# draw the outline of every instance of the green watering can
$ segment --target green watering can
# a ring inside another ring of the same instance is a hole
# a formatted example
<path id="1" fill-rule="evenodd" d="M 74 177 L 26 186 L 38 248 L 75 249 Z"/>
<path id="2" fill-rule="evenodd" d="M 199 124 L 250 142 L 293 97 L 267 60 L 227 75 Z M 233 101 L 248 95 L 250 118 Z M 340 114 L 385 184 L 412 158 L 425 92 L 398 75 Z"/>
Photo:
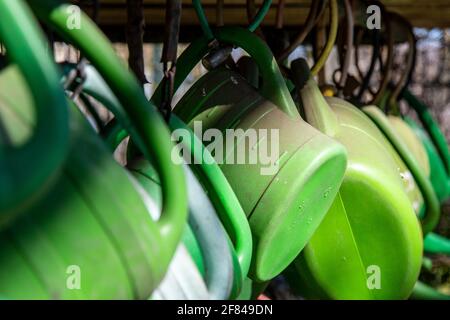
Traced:
<path id="1" fill-rule="evenodd" d="M 349 159 L 345 178 L 332 206 L 321 224 L 303 251 L 290 267 L 287 273 L 288 278 L 295 288 L 308 298 L 354 299 L 403 299 L 409 296 L 419 275 L 422 253 L 422 233 L 410 202 L 405 192 L 396 164 L 383 146 L 372 133 L 378 130 L 365 115 L 354 106 L 338 98 L 324 98 L 312 77 L 306 77 L 308 66 L 302 58 L 291 63 L 291 67 L 299 88 L 306 119 L 323 132 L 340 142 L 347 148 Z"/>
<path id="2" fill-rule="evenodd" d="M 436 148 L 426 131 L 413 120 L 409 117 L 405 117 L 404 120 L 411 128 L 420 140 L 426 151 L 429 162 L 430 171 L 429 175 L 429 179 L 437 196 L 440 203 L 446 202 L 450 194 L 449 191 L 449 182 L 445 168 Z M 431 232 L 424 238 L 424 247 L 426 252 L 433 253 L 450 254 L 450 241 L 444 237 Z"/>
<path id="3" fill-rule="evenodd" d="M 418 116 L 423 128 L 419 127 L 411 118 L 405 118 L 405 120 L 413 129 L 422 142 L 426 150 L 430 164 L 430 173 L 429 177 L 438 198 L 441 203 L 450 198 L 450 154 L 447 142 L 445 137 L 439 128 L 425 104 L 416 98 L 412 93 L 405 89 L 402 93 L 402 98 L 407 102 L 410 107 L 414 109 Z"/>
<path id="4" fill-rule="evenodd" d="M 69 132 L 68 127 L 68 116 L 63 94 L 58 91 L 58 82 L 52 62 L 45 52 L 41 43 L 42 36 L 35 31 L 36 23 L 23 5 L 22 0 L 15 3 L 8 2 L 1 4 L 2 20 L 0 24 L 0 40 L 7 48 L 10 62 L 16 63 L 31 89 L 29 100 L 35 105 L 34 111 L 37 125 L 31 134 L 27 136 L 22 136 L 21 144 L 10 145 L 7 137 L 1 136 L 1 150 L 0 168 L 2 175 L 0 182 L 0 229 L 16 217 L 26 211 L 42 198 L 55 182 L 56 178 L 64 165 L 68 151 Z M 11 130 L 16 129 L 9 124 L 8 119 L 3 119 L 2 124 Z M 18 129 L 10 135 L 21 134 Z M 16 90 L 8 85 L 9 90 Z"/>
<path id="5" fill-rule="evenodd" d="M 380 129 L 401 157 L 410 170 L 417 185 L 424 198 L 424 202 L 419 209 L 419 216 L 422 220 L 422 224 L 424 229 L 425 241 L 424 245 L 426 251 L 438 253 L 450 253 L 450 244 L 447 239 L 431 232 L 439 222 L 440 211 L 440 207 L 438 199 L 426 172 L 426 166 L 417 160 L 424 154 L 427 154 L 423 151 L 417 152 L 417 145 L 423 148 L 419 140 L 415 137 L 415 149 L 407 148 L 411 143 L 411 136 L 415 134 L 410 127 L 401 119 L 397 117 L 384 115 L 377 107 L 373 106 L 363 107 L 363 109 Z M 394 121 L 388 119 L 395 119 Z"/>
<path id="6" fill-rule="evenodd" d="M 217 218 L 214 209 L 199 183 L 188 167 L 186 169 L 189 205 L 190 210 L 189 221 L 190 227 L 185 231 L 184 244 L 180 245 L 163 282 L 154 293 L 153 298 L 158 299 L 203 299 L 207 298 L 218 299 L 227 299 L 230 295 L 233 282 L 233 262 L 237 259 L 233 250 L 234 259 L 230 253 L 228 239 Z M 92 65 L 87 65 L 83 70 L 85 77 L 82 86 L 82 93 L 95 98 L 115 114 L 119 114 L 123 107 Z M 152 196 L 147 200 L 153 201 L 152 208 L 160 208 L 161 191 L 158 174 L 150 164 L 143 158 L 130 160 L 129 167 L 146 192 Z M 77 66 L 71 64 L 65 64 L 63 68 L 67 74 Z M 207 287 L 202 279 L 202 275 L 206 277 Z M 180 274 L 181 267 L 184 271 Z M 158 209 L 151 212 L 159 212 Z M 113 145 L 112 150 L 117 146 Z"/>
<path id="7" fill-rule="evenodd" d="M 327 211 L 339 187 L 346 165 L 346 154 L 342 146 L 320 133 L 302 120 L 298 113 L 276 63 L 267 46 L 256 36 L 244 29 L 226 27 L 216 30 L 215 37 L 220 42 L 241 47 L 254 58 L 262 74 L 263 84 L 261 90 L 257 91 L 235 72 L 222 67 L 212 70 L 196 82 L 175 107 L 174 112 L 184 121 L 193 125 L 195 130 L 195 121 L 202 124 L 203 128 L 216 128 L 223 132 L 229 129 L 241 129 L 245 132 L 262 129 L 269 133 L 276 130 L 278 137 L 268 137 L 267 142 L 272 146 L 279 147 L 279 154 L 275 161 L 276 171 L 269 175 L 261 174 L 262 163 L 250 164 L 231 164 L 234 152 L 226 154 L 221 159 L 221 169 L 235 192 L 248 218 L 252 231 L 254 246 L 250 278 L 259 281 L 269 280 L 281 272 L 297 255 L 308 241 Z M 200 38 L 189 46 L 178 59 L 175 89 L 179 86 L 189 72 L 208 51 L 208 41 L 204 38 Z M 258 148 L 259 141 L 251 142 L 246 151 L 245 144 L 247 139 L 243 138 L 232 147 L 248 159 L 250 151 Z M 156 100 L 161 98 L 155 93 Z"/>
<path id="8" fill-rule="evenodd" d="M 446 201 L 450 194 L 448 190 L 448 181 L 447 174 L 445 168 L 437 150 L 431 139 L 425 130 L 410 117 L 404 117 L 404 121 L 408 124 L 417 137 L 424 148 L 426 152 L 428 163 L 429 171 L 428 176 L 438 199 L 441 204 Z"/>
<path id="9" fill-rule="evenodd" d="M 75 108 L 70 109 L 70 139 L 67 144 L 68 154 L 61 173 L 55 172 L 54 183 L 48 190 L 44 189 L 41 198 L 9 227 L 2 231 L 0 285 L 3 294 L 10 298 L 57 299 L 146 299 L 163 277 L 184 228 L 187 209 L 183 173 L 181 168 L 168 161 L 172 147 L 169 141 L 169 136 L 162 120 L 149 106 L 136 82 L 121 64 L 105 40 L 97 42 L 96 50 L 103 52 L 101 56 L 109 71 L 120 76 L 124 89 L 120 91 L 116 82 L 105 76 L 120 98 L 128 103 L 124 117 L 130 117 L 128 123 L 139 118 L 141 122 L 133 131 L 145 154 L 151 155 L 162 181 L 164 205 L 160 219 L 156 222 L 151 219 L 148 209 L 131 175 L 114 161 L 109 151 Z M 22 62 L 14 59 L 16 49 L 8 46 L 12 40 L 20 44 L 20 49 L 29 59 L 39 54 L 48 61 L 43 64 L 35 64 L 37 69 L 45 67 L 45 74 L 34 73 L 38 78 L 28 76 L 24 78 L 13 65 L 2 71 L 1 79 L 2 115 L 14 129 L 11 140 L 14 144 L 21 143 L 18 139 L 28 136 L 36 121 L 33 116 L 33 108 L 39 109 L 44 101 L 33 101 L 31 93 L 39 91 L 51 101 L 54 96 L 63 96 L 55 69 L 39 44 L 45 42 L 36 32 L 37 26 L 20 1 L 1 1 L 2 23 L 9 25 L 7 38 L 2 33 L 2 39 L 7 46 L 11 61 L 16 62 L 21 72 Z M 66 14 L 66 6 L 55 6 L 51 16 L 57 19 Z M 28 79 L 41 79 L 39 84 L 27 86 Z M 62 97 L 60 106 L 52 104 L 52 108 L 65 108 L 65 101 Z M 20 34 L 25 34 L 36 40 L 23 39 Z M 51 86 L 45 86 L 45 79 L 51 80 Z M 87 28 L 94 26 L 84 21 L 83 26 Z"/>
<path id="10" fill-rule="evenodd" d="M 426 236 L 424 245 L 425 251 L 432 252 L 439 252 L 443 253 L 448 252 L 450 245 L 445 238 L 429 232 L 434 228 L 439 219 L 439 205 L 429 182 L 427 181 L 429 177 L 431 168 L 428 162 L 428 157 L 422 145 L 416 137 L 414 133 L 402 118 L 391 115 L 386 117 L 378 110 L 374 107 L 367 107 L 363 110 L 371 117 L 387 138 L 385 139 L 387 149 L 391 152 L 392 156 L 403 173 L 405 185 L 405 189 L 411 201 L 416 212 L 421 219 L 426 218 L 422 223 Z M 415 48 L 415 41 L 412 27 L 402 18 L 397 15 L 392 15 L 400 24 L 393 25 L 405 29 L 397 33 L 405 32 L 410 48 L 406 61 L 406 70 L 393 90 L 392 95 L 388 92 L 382 95 L 383 90 L 376 96 L 381 99 L 376 99 L 383 109 L 387 102 L 395 110 L 399 111 L 397 101 L 397 97 L 400 93 L 404 92 L 414 64 Z M 389 78 L 388 74 L 393 62 L 393 44 L 391 40 L 388 46 L 388 53 L 387 66 L 385 66 L 386 74 L 381 84 L 387 84 Z M 427 119 L 423 122 L 431 124 L 434 122 L 429 114 L 421 114 Z M 446 147 L 445 139 L 442 135 L 436 135 L 440 143 Z M 438 127 L 434 124 L 434 129 L 439 132 Z M 407 165 L 407 171 L 402 170 L 405 165 Z"/>
<path id="11" fill-rule="evenodd" d="M 177 117 L 172 116 L 169 123 L 172 130 L 182 129 L 191 135 L 184 142 L 195 158 L 203 156 L 209 157 L 205 162 L 197 165 L 193 163 L 192 167 L 198 178 L 208 191 L 208 195 L 214 203 L 214 206 L 234 243 L 235 249 L 231 248 L 233 261 L 236 265 L 233 283 L 233 291 L 230 297 L 235 297 L 239 292 L 242 285 L 242 278 L 247 276 L 251 258 L 252 248 L 252 239 L 248 222 L 242 209 L 230 186 L 217 165 L 202 144 L 189 129 Z M 100 102 L 115 114 L 120 115 L 122 108 L 121 104 L 92 65 L 86 65 L 83 70 L 85 77 L 82 83 L 82 93 L 95 99 Z M 159 199 L 159 186 L 151 181 L 159 180 L 152 167 L 145 161 L 131 160 L 133 169 L 140 173 L 144 172 L 146 177 L 151 175 L 152 179 L 147 179 L 138 174 L 142 183 L 146 186 L 146 190 L 151 193 L 154 199 Z M 113 151 L 126 135 L 116 121 L 111 121 L 106 128 L 105 138 Z M 198 268 L 204 272 L 204 268 L 200 250 L 191 230 L 187 229 L 185 233 L 184 243 L 196 262 Z M 224 258 L 217 258 L 208 251 L 207 244 L 203 251 L 209 260 L 209 266 L 213 274 L 227 274 L 219 269 L 226 263 L 220 261 L 219 268 L 213 265 L 216 258 L 218 262 Z M 193 194 L 190 202 L 194 208 L 202 204 L 208 206 L 209 201 L 205 196 L 201 199 L 193 199 L 194 195 L 200 197 L 200 191 Z M 71 64 L 65 64 L 63 68 L 66 75 L 77 66 Z M 167 283 L 164 296 L 168 296 L 167 288 L 170 286 Z M 167 281 L 175 280 L 169 274 Z M 193 188 L 199 183 L 192 180 Z M 181 256 L 186 256 L 181 252 L 185 249 L 179 249 Z M 231 281 L 222 281 L 226 284 Z M 157 297 L 163 297 L 157 293 Z M 216 299 L 221 295 L 215 295 Z M 171 291 L 174 298 L 174 291 Z"/>
<path id="12" fill-rule="evenodd" d="M 376 107 L 365 107 L 364 110 L 380 128 L 410 168 L 418 185 L 424 196 L 425 200 L 424 207 L 427 215 L 422 220 L 422 224 L 424 228 L 424 248 L 426 252 L 446 254 L 450 254 L 450 241 L 444 237 L 431 232 L 436 226 L 439 221 L 440 212 L 440 208 L 438 200 L 430 181 L 428 180 L 426 175 L 416 159 L 416 155 L 407 147 L 406 139 L 399 132 L 398 127 L 394 127 L 389 120 L 386 120 L 386 116 Z"/>

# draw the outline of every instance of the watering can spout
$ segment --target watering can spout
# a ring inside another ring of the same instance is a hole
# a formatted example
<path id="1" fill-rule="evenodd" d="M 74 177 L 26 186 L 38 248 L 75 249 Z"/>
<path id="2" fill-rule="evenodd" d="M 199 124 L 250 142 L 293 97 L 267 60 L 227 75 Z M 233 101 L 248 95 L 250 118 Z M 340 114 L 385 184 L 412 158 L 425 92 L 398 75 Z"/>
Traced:
<path id="1" fill-rule="evenodd" d="M 323 96 L 317 84 L 311 74 L 308 64 L 303 58 L 295 59 L 291 64 L 292 75 L 301 97 L 307 122 L 327 135 L 332 137 L 337 134 L 339 126 L 337 117 Z"/>

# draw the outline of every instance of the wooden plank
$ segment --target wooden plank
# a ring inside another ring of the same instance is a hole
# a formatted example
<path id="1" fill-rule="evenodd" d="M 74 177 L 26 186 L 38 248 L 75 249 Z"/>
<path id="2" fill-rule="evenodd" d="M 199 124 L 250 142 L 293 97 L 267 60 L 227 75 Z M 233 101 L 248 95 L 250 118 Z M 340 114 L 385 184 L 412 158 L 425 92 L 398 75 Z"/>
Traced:
<path id="1" fill-rule="evenodd" d="M 428 28 L 437 27 L 443 28 L 450 27 L 450 0 L 386 0 L 382 1 L 386 6 L 388 10 L 399 13 L 412 23 L 415 27 L 424 27 Z M 124 25 L 126 20 L 125 0 L 101 0 L 101 10 L 99 18 L 99 23 L 105 26 Z M 306 18 L 311 0 L 286 0 L 284 20 L 286 26 L 300 26 Z M 245 0 L 225 0 L 224 9 L 224 18 L 225 24 L 232 25 L 243 25 L 247 22 Z M 164 12 L 165 0 L 144 0 L 145 12 L 145 17 L 148 25 L 163 26 L 165 22 L 164 19 Z M 183 0 L 183 5 L 182 24 L 187 25 L 198 25 L 197 19 L 190 0 Z M 204 0 L 202 3 L 204 7 L 211 24 L 215 24 L 215 10 L 216 0 Z M 274 0 L 270 12 L 262 24 L 268 26 L 273 26 L 275 22 L 275 14 L 277 1 Z M 257 0 L 256 3 L 261 3 L 261 0 Z"/>

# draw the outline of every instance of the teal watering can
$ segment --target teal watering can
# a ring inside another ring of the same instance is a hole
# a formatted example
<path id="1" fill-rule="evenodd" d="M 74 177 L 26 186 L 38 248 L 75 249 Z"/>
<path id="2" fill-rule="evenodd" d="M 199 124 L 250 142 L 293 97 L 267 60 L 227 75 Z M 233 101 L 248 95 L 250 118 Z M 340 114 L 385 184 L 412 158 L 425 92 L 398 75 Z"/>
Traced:
<path id="1" fill-rule="evenodd" d="M 125 90 L 118 90 L 117 82 L 111 87 L 120 92 L 119 98 L 128 102 L 126 113 L 128 124 L 140 117 L 141 125 L 132 128 L 133 134 L 140 138 L 142 151 L 147 155 L 151 155 L 160 176 L 163 187 L 163 209 L 159 221 L 152 220 L 149 211 L 133 177 L 115 162 L 107 148 L 74 107 L 70 109 L 70 137 L 67 143 L 67 155 L 62 170 L 54 172 L 53 185 L 43 189 L 40 198 L 8 227 L 2 231 L 0 285 L 3 294 L 8 298 L 57 299 L 146 299 L 161 280 L 177 245 L 184 227 L 187 208 L 183 173 L 181 167 L 169 162 L 171 149 L 170 138 L 162 120 L 149 106 L 136 82 L 120 63 L 104 38 L 100 38 L 95 49 L 101 51 L 103 61 L 114 62 L 115 67 L 107 67 L 110 72 L 119 76 Z M 16 129 L 11 134 L 13 143 L 21 143 L 16 140 L 28 136 L 34 126 L 41 124 L 33 118 L 33 108 L 38 109 L 44 101 L 33 100 L 34 91 L 40 91 L 52 108 L 65 108 L 65 98 L 59 99 L 60 105 L 51 104 L 55 96 L 64 97 L 55 68 L 40 46 L 45 41 L 36 32 L 38 26 L 20 1 L 2 2 L 2 23 L 7 21 L 9 29 L 20 21 L 19 26 L 7 30 L 9 34 L 14 34 L 13 30 L 23 30 L 37 40 L 19 41 L 21 32 L 10 39 L 1 35 L 6 46 L 12 40 L 20 43 L 20 50 L 26 53 L 28 59 L 38 53 L 48 60 L 44 64 L 36 63 L 37 69 L 45 67 L 46 75 L 35 73 L 39 78 L 21 75 L 22 62 L 14 59 L 16 48 L 7 49 L 14 64 L 2 71 L 1 77 L 2 84 L 1 88 L 3 117 Z M 67 14 L 66 6 L 48 6 L 41 1 L 38 6 L 51 10 L 51 17 L 57 19 Z M 26 83 L 34 78 L 37 83 L 33 86 Z M 94 28 L 87 20 L 83 26 Z M 51 86 L 45 85 L 45 79 L 49 79 Z M 113 82 L 109 76 L 105 76 L 108 82 Z M 30 45 L 37 46 L 28 51 Z M 99 60 L 91 57 L 94 63 Z"/>
<path id="2" fill-rule="evenodd" d="M 229 129 L 239 129 L 245 132 L 256 130 L 276 131 L 279 137 L 267 137 L 267 142 L 279 148 L 279 153 L 274 162 L 277 168 L 273 174 L 265 175 L 261 174 L 262 164 L 232 164 L 233 153 L 223 155 L 220 167 L 237 196 L 248 218 L 252 231 L 254 246 L 250 278 L 259 281 L 266 281 L 280 273 L 295 257 L 307 242 L 323 218 L 331 203 L 340 184 L 346 166 L 346 154 L 341 145 L 328 138 L 304 122 L 297 111 L 274 59 L 267 46 L 256 36 L 244 29 L 236 28 L 221 28 L 216 31 L 215 36 L 219 42 L 240 47 L 253 57 L 258 65 L 263 79 L 263 85 L 259 93 L 237 73 L 223 67 L 216 68 L 197 81 L 183 97 L 174 109 L 175 114 L 195 128 L 195 123 L 200 123 L 206 129 L 215 128 L 224 133 Z M 208 40 L 200 38 L 189 46 L 178 59 L 175 87 L 177 88 L 192 69 L 208 51 Z M 250 143 L 246 150 L 246 138 L 240 140 L 232 147 L 247 159 L 251 150 L 258 150 L 258 142 Z M 154 99 L 160 100 L 160 93 L 156 92 Z"/>

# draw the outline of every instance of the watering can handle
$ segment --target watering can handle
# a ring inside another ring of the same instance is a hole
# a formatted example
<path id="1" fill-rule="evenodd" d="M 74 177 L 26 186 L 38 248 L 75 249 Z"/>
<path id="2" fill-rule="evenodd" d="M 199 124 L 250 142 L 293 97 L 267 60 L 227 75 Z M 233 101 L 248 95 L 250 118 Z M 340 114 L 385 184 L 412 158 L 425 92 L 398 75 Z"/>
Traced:
<path id="1" fill-rule="evenodd" d="M 80 24 L 82 28 L 68 29 L 66 24 L 70 16 L 70 6 L 57 0 L 29 0 L 28 2 L 39 17 L 48 25 L 54 29 L 64 38 L 79 48 L 85 57 L 89 59 L 95 66 L 117 97 L 124 109 L 121 121 L 145 156 L 154 164 L 160 176 L 163 198 L 161 218 L 156 222 L 161 235 L 165 240 L 160 242 L 165 247 L 164 261 L 160 261 L 160 265 L 167 266 L 175 250 L 183 232 L 187 214 L 187 197 L 183 170 L 181 166 L 175 165 L 171 158 L 172 145 L 168 129 L 154 106 L 149 103 L 136 80 L 128 71 L 109 44 L 108 40 L 88 17 L 81 11 Z"/>
<path id="2" fill-rule="evenodd" d="M 275 59 L 268 46 L 257 36 L 251 32 L 245 29 L 237 27 L 221 27 L 216 30 L 215 37 L 218 41 L 239 47 L 246 51 L 255 61 L 258 67 L 263 80 L 262 85 L 259 91 L 261 95 L 272 102 L 287 114 L 293 118 L 300 118 L 298 112 Z M 209 42 L 207 38 L 203 36 L 190 44 L 190 45 L 181 55 L 178 60 L 177 67 L 177 71 L 174 83 L 174 90 L 177 90 L 182 83 L 197 64 L 209 50 Z M 160 84 L 151 98 L 155 105 L 160 105 L 162 98 L 162 88 Z"/>
<path id="3" fill-rule="evenodd" d="M 34 104 L 37 121 L 32 137 L 21 147 L 0 145 L 0 169 L 1 173 L 0 186 L 0 224 L 17 213 L 33 198 L 39 193 L 43 186 L 47 185 L 64 163 L 68 149 L 69 132 L 68 127 L 68 110 L 63 90 L 61 90 L 57 71 L 43 45 L 45 42 L 37 23 L 22 0 L 0 1 L 0 38 L 7 48 L 11 61 L 17 65 L 30 89 Z"/>
<path id="4" fill-rule="evenodd" d="M 209 192 L 209 196 L 215 199 L 214 203 L 219 204 L 220 208 L 216 208 L 221 220 L 234 243 L 236 254 L 241 268 L 242 278 L 246 277 L 250 267 L 253 248 L 251 230 L 245 214 L 233 190 L 212 156 L 199 139 L 184 122 L 179 119 L 176 115 L 172 114 L 169 125 L 174 130 L 181 129 L 190 134 L 190 138 L 182 141 L 191 145 L 187 147 L 191 152 L 193 157 L 200 159 L 203 157 L 204 161 L 200 164 L 194 165 L 193 169 L 201 181 Z M 232 211 L 232 215 L 225 214 Z"/>

